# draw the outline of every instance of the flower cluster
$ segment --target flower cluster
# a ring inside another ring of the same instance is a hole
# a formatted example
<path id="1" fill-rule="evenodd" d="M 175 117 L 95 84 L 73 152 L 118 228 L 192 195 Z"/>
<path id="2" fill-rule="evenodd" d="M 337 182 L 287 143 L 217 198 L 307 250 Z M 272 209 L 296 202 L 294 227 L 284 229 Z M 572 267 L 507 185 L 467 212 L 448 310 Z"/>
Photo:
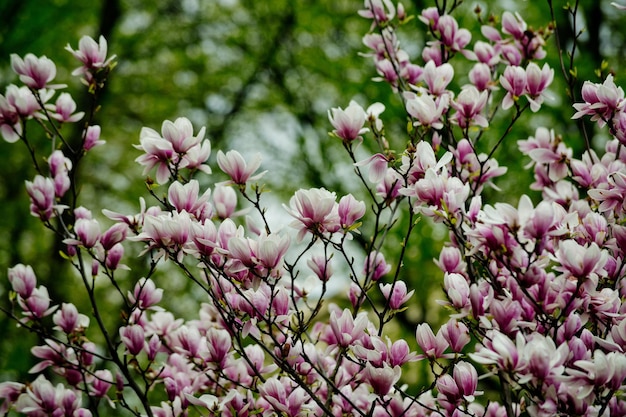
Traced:
<path id="1" fill-rule="evenodd" d="M 483 26 L 484 40 L 477 40 L 447 11 L 430 7 L 417 16 L 431 35 L 416 63 L 399 45 L 398 30 L 410 19 L 403 6 L 388 0 L 367 0 L 359 14 L 373 23 L 364 40 L 381 81 L 387 82 L 402 101 L 409 121 L 401 146 L 386 137 L 380 102 L 365 109 L 355 101 L 328 111 L 333 136 L 341 140 L 369 199 L 364 201 L 321 188 L 298 189 L 287 203 L 275 208 L 288 220 L 276 228 L 264 204 L 260 155 L 247 159 L 236 150 L 217 151 L 217 174 L 210 167 L 211 146 L 203 127 L 196 133 L 189 118 L 163 122 L 160 132 L 146 126 L 139 134 L 137 162 L 157 178 L 146 180 L 153 202 L 140 198 L 139 213 L 125 214 L 103 209 L 104 220 L 79 204 L 76 166 L 100 141 L 100 128 L 87 120 L 78 150 L 63 139 L 62 124 L 76 122 L 92 112 L 78 112 L 69 93 L 61 93 L 54 104 L 48 103 L 62 86 L 53 83 L 57 69 L 47 57 L 12 57 L 12 66 L 23 86 L 11 85 L 0 99 L 0 131 L 7 142 L 25 142 L 39 175 L 26 183 L 32 214 L 62 239 L 64 256 L 75 270 L 92 308 L 87 315 L 69 301 L 53 300 L 30 266 L 19 264 L 8 270 L 11 307 L 4 312 L 41 338 L 31 352 L 38 362 L 30 371 L 38 376 L 30 383 L 0 382 L 0 414 L 11 410 L 24 415 L 93 416 L 106 407 L 135 416 L 179 417 L 198 414 L 217 416 L 482 416 L 623 415 L 626 411 L 625 383 L 626 377 L 626 171 L 624 94 L 609 75 L 602 84 L 586 83 L 573 118 L 590 117 L 611 134 L 602 151 L 588 149 L 579 156 L 552 130 L 539 126 L 532 137 L 518 142 L 520 154 L 529 159 L 535 180 L 530 188 L 541 191 L 541 203 L 521 194 L 517 205 L 487 201 L 482 190 L 507 172 L 494 157 L 502 138 L 487 139 L 496 112 L 512 120 L 502 139 L 523 113 L 540 111 L 555 73 L 543 60 L 546 30 L 531 31 L 520 16 L 505 11 L 500 26 Z M 443 305 L 451 314 L 441 327 L 422 322 L 400 336 L 390 325 L 411 305 L 416 290 L 402 279 L 406 251 L 419 218 L 445 225 L 450 237 L 435 262 L 442 271 Z M 115 62 L 107 56 L 107 41 L 82 38 L 77 51 L 67 48 L 82 64 L 75 72 L 95 95 Z M 159 286 L 160 270 L 180 274 L 191 281 L 198 304 L 196 317 L 183 319 L 164 308 L 166 293 Z M 45 169 L 40 166 L 23 127 L 34 117 L 55 142 Z M 94 289 L 104 277 L 123 312 L 112 329 Z M 129 245 L 139 246 L 147 269 L 131 271 L 122 263 Z M 430 380 L 407 384 L 413 365 L 430 370 Z M 466 84 L 455 75 L 453 63 L 470 67 Z M 347 299 L 328 300 L 343 282 Z M 355 148 L 365 142 L 366 159 L 357 162 Z M 388 248 L 391 234 L 402 235 L 400 247 Z M 495 387 L 500 396 L 485 395 Z"/>

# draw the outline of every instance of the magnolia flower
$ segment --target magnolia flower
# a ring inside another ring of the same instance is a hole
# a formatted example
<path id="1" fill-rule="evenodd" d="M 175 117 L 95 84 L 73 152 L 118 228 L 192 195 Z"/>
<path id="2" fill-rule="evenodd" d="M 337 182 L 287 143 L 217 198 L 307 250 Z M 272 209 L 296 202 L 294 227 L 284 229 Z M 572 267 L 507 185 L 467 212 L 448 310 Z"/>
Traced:
<path id="1" fill-rule="evenodd" d="M 53 61 L 44 56 L 38 58 L 34 55 L 29 53 L 23 59 L 15 54 L 11 54 L 11 66 L 15 73 L 19 75 L 20 80 L 27 86 L 35 90 L 39 90 L 47 87 L 50 88 L 59 88 L 62 86 L 52 86 L 47 84 L 54 79 L 56 75 L 56 67 Z"/>
<path id="2" fill-rule="evenodd" d="M 106 39 L 102 36 L 99 37 L 99 41 L 97 42 L 92 38 L 88 36 L 84 36 L 79 40 L 78 49 L 74 50 L 69 44 L 64 48 L 83 64 L 81 67 L 75 69 L 72 73 L 72 75 L 81 75 L 85 74 L 87 81 L 91 81 L 93 75 L 91 73 L 108 66 L 115 60 L 116 56 L 114 55 L 107 59 L 108 47 Z"/>
<path id="3" fill-rule="evenodd" d="M 239 185 L 244 185 L 250 181 L 255 181 L 259 179 L 264 175 L 266 171 L 253 175 L 261 165 L 261 155 L 256 153 L 249 165 L 237 150 L 230 150 L 225 155 L 222 151 L 218 151 L 217 158 L 217 163 L 221 170 L 232 179 L 226 183 L 233 183 Z"/>
<path id="4" fill-rule="evenodd" d="M 329 110 L 328 115 L 330 121 L 334 128 L 333 133 L 347 143 L 359 138 L 363 134 L 370 130 L 364 127 L 367 115 L 364 109 L 355 101 L 351 101 L 349 105 L 346 109 L 336 108 Z"/>
<path id="5" fill-rule="evenodd" d="M 415 120 L 415 125 L 417 126 L 421 125 L 427 127 L 431 127 L 435 129 L 439 129 L 443 128 L 442 115 L 448 110 L 449 102 L 449 98 L 447 94 L 437 98 L 425 93 L 418 95 L 411 92 L 405 92 L 404 94 L 406 101 L 406 110 Z"/>

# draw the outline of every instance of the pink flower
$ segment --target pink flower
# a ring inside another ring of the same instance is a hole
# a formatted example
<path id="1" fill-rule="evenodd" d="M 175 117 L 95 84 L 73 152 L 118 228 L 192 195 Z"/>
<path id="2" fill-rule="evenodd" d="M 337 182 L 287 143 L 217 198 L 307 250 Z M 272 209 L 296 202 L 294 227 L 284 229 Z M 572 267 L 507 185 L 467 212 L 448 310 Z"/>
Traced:
<path id="1" fill-rule="evenodd" d="M 320 280 L 326 282 L 332 276 L 333 272 L 330 262 L 330 258 L 329 260 L 322 256 L 314 255 L 309 259 L 307 261 L 307 265 L 315 274 Z"/>
<path id="2" fill-rule="evenodd" d="M 52 178 L 45 178 L 41 175 L 37 175 L 33 182 L 26 181 L 26 188 L 30 198 L 30 211 L 32 215 L 39 218 L 45 222 L 54 216 L 55 200 L 55 184 Z"/>
<path id="3" fill-rule="evenodd" d="M 161 255 L 165 255 L 169 251 L 175 252 L 182 261 L 183 251 L 187 249 L 187 244 L 190 240 L 192 225 L 191 216 L 185 211 L 184 212 L 164 213 L 157 216 L 149 215 L 145 216 L 142 232 L 132 240 L 144 241 L 148 241 L 148 248 L 157 248 L 162 249 Z"/>
<path id="4" fill-rule="evenodd" d="M 217 216 L 222 219 L 225 219 L 235 215 L 235 212 L 237 204 L 237 195 L 235 191 L 232 187 L 220 185 L 216 185 L 213 191 L 213 203 Z"/>
<path id="5" fill-rule="evenodd" d="M 351 228 L 365 213 L 365 203 L 361 201 L 358 201 L 350 194 L 342 197 L 339 202 L 337 207 L 339 219 L 342 228 L 347 229 Z"/>
<path id="6" fill-rule="evenodd" d="M 384 177 L 386 173 L 388 166 L 388 160 L 383 154 L 377 153 L 366 159 L 358 162 L 353 165 L 358 166 L 369 166 L 369 173 L 368 177 L 369 181 L 373 183 L 377 183 L 381 181 Z"/>
<path id="7" fill-rule="evenodd" d="M 32 91 L 27 87 L 18 87 L 14 85 L 9 85 L 6 90 L 6 102 L 2 107 L 4 108 L 2 112 L 5 119 L 12 122 L 12 124 L 17 124 L 20 116 L 23 118 L 40 117 L 39 111 L 41 110 L 41 106 Z M 40 94 L 41 101 L 44 103 L 55 93 L 51 91 L 52 94 Z"/>
<path id="8" fill-rule="evenodd" d="M 491 70 L 487 64 L 481 63 L 476 63 L 469 73 L 469 79 L 472 84 L 480 91 L 487 90 L 491 90 L 496 88 L 493 83 Z"/>
<path id="9" fill-rule="evenodd" d="M 572 106 L 578 111 L 572 116 L 573 120 L 586 115 L 592 116 L 591 120 L 596 121 L 600 127 L 604 126 L 607 120 L 611 119 L 614 112 L 624 106 L 624 92 L 622 88 L 616 86 L 612 74 L 609 74 L 602 84 L 597 84 L 587 81 L 583 84 L 582 91 L 582 97 L 585 103 L 577 103 Z"/>
<path id="10" fill-rule="evenodd" d="M 336 339 L 338 346 L 347 347 L 363 337 L 365 328 L 366 328 L 369 322 L 365 313 L 360 313 L 354 318 L 352 314 L 348 309 L 344 309 L 342 312 L 332 311 L 329 320 L 331 330 Z"/>
<path id="11" fill-rule="evenodd" d="M 346 109 L 336 108 L 329 110 L 328 115 L 330 122 L 335 128 L 333 133 L 347 143 L 359 138 L 363 134 L 370 130 L 364 127 L 367 115 L 364 110 L 359 104 L 352 100 Z"/>
<path id="12" fill-rule="evenodd" d="M 156 179 L 157 183 L 162 184 L 166 183 L 170 177 L 170 164 L 175 163 L 175 155 L 172 144 L 159 136 L 157 132 L 152 129 L 144 127 L 140 133 L 140 145 L 134 146 L 145 153 L 134 160 L 145 167 L 142 175 L 147 174 L 152 168 L 157 167 Z"/>
<path id="13" fill-rule="evenodd" d="M 537 64 L 531 61 L 526 68 L 526 91 L 528 95 L 527 98 L 530 102 L 531 110 L 536 113 L 539 110 L 544 99 L 546 88 L 552 83 L 554 75 L 554 70 L 549 67 L 547 63 L 540 69 Z"/>
<path id="14" fill-rule="evenodd" d="M 29 53 L 23 59 L 15 54 L 11 54 L 11 66 L 15 73 L 19 75 L 20 80 L 27 86 L 35 90 L 39 90 L 47 87 L 51 88 L 60 87 L 58 86 L 49 86 L 48 83 L 54 79 L 56 75 L 56 67 L 53 61 L 44 56 L 38 58 L 34 55 Z"/>
<path id="15" fill-rule="evenodd" d="M 129 353 L 134 356 L 138 355 L 144 348 L 146 345 L 144 330 L 140 325 L 135 324 L 119 328 L 119 332 L 121 340 L 124 345 Z"/>
<path id="16" fill-rule="evenodd" d="M 138 308 L 142 310 L 150 309 L 161 301 L 163 294 L 163 289 L 157 288 L 155 284 L 151 279 L 141 278 L 135 285 L 132 295 L 129 291 L 128 296 L 128 301 Z"/>
<path id="17" fill-rule="evenodd" d="M 161 132 L 163 138 L 171 143 L 173 149 L 176 153 L 183 154 L 190 150 L 193 147 L 201 143 L 204 139 L 205 129 L 203 126 L 195 137 L 193 134 L 193 127 L 189 119 L 182 117 L 177 119 L 173 122 L 166 120 L 162 123 Z"/>
<path id="18" fill-rule="evenodd" d="M 207 350 L 205 360 L 218 364 L 220 367 L 224 367 L 227 357 L 232 345 L 232 341 L 231 336 L 226 329 L 211 328 L 206 332 Z"/>
<path id="19" fill-rule="evenodd" d="M 594 242 L 584 247 L 572 239 L 560 241 L 559 247 L 556 253 L 556 259 L 560 262 L 562 270 L 570 274 L 577 279 L 585 279 L 591 274 L 599 274 L 606 263 L 608 254 L 603 250 Z"/>
<path id="20" fill-rule="evenodd" d="M 108 46 L 106 39 L 101 35 L 98 43 L 92 38 L 88 36 L 84 36 L 79 40 L 78 49 L 74 50 L 69 44 L 64 48 L 68 51 L 84 65 L 72 71 L 72 75 L 89 74 L 110 65 L 117 56 L 114 55 L 107 59 Z M 87 75 L 88 80 L 91 80 L 91 75 Z"/>
<path id="21" fill-rule="evenodd" d="M 340 226 L 335 193 L 331 193 L 325 189 L 314 188 L 309 190 L 299 189 L 290 200 L 290 208 L 285 207 L 289 214 L 297 220 L 291 225 L 301 231 L 298 234 L 298 239 L 301 239 L 307 231 L 316 234 L 334 233 L 339 230 Z"/>
<path id="22" fill-rule="evenodd" d="M 453 352 L 460 353 L 465 346 L 471 341 L 469 330 L 464 323 L 453 318 L 451 318 L 448 322 L 441 326 L 440 331 L 443 338 L 448 344 Z"/>
<path id="23" fill-rule="evenodd" d="M 168 190 L 168 202 L 179 212 L 185 211 L 194 216 L 196 220 L 201 221 L 212 217 L 213 209 L 209 202 L 210 196 L 210 189 L 208 189 L 201 195 L 199 195 L 199 182 L 196 180 L 191 180 L 185 184 L 176 181 L 171 184 Z"/>
<path id="24" fill-rule="evenodd" d="M 453 51 L 461 51 L 468 45 L 471 40 L 471 34 L 468 29 L 463 28 L 459 29 L 458 22 L 450 15 L 446 14 L 438 18 L 436 27 L 440 34 L 440 40 L 444 45 L 448 47 Z"/>
<path id="25" fill-rule="evenodd" d="M 453 371 L 453 378 L 459 390 L 459 394 L 463 396 L 468 401 L 473 401 L 477 386 L 478 376 L 476 369 L 468 362 L 461 361 L 455 364 Z"/>
<path id="26" fill-rule="evenodd" d="M 476 362 L 483 364 L 496 364 L 499 369 L 506 371 L 515 371 L 523 368 L 524 364 L 520 356 L 520 352 L 525 344 L 522 333 L 518 331 L 515 344 L 508 336 L 496 331 L 490 331 L 488 335 L 483 342 L 484 345 L 479 349 L 477 353 L 470 353 L 469 356 Z"/>
<path id="27" fill-rule="evenodd" d="M 395 310 L 399 310 L 406 301 L 408 301 L 415 291 L 413 290 L 407 293 L 407 289 L 406 284 L 402 281 L 399 280 L 394 283 L 389 283 L 384 285 L 380 285 L 381 292 L 384 298 L 386 299 L 390 309 Z"/>
<path id="28" fill-rule="evenodd" d="M 498 63 L 500 59 L 499 55 L 494 47 L 489 43 L 482 41 L 477 41 L 474 45 L 474 53 L 478 62 L 487 65 L 487 68 L 492 67 Z"/>
<path id="29" fill-rule="evenodd" d="M 287 417 L 296 417 L 302 415 L 300 411 L 307 400 L 307 396 L 305 392 L 301 387 L 291 388 L 288 382 L 282 381 L 275 377 L 271 377 L 265 381 L 265 383 L 258 388 L 261 395 L 270 405 L 277 415 L 283 415 Z"/>
<path id="30" fill-rule="evenodd" d="M 94 219 L 85 219 L 81 218 L 76 221 L 75 226 L 75 231 L 78 243 L 82 245 L 86 248 L 91 248 L 95 246 L 99 241 L 101 232 L 100 226 L 98 221 Z"/>
<path id="31" fill-rule="evenodd" d="M 365 0 L 365 10 L 358 10 L 359 15 L 365 18 L 374 19 L 377 24 L 383 23 L 393 19 L 396 12 L 394 4 L 389 0 Z"/>
<path id="32" fill-rule="evenodd" d="M 513 106 L 514 103 L 523 95 L 526 90 L 526 73 L 523 67 L 516 66 L 507 66 L 503 74 L 500 78 L 500 83 L 507 92 L 502 102 L 502 108 L 505 110 Z"/>
<path id="33" fill-rule="evenodd" d="M 218 165 L 222 171 L 228 175 L 232 180 L 228 182 L 240 185 L 244 185 L 250 181 L 255 181 L 259 179 L 264 175 L 266 171 L 253 175 L 261 165 L 261 158 L 260 154 L 256 154 L 250 162 L 250 165 L 247 163 L 239 152 L 235 150 L 230 150 L 225 155 L 222 151 L 218 151 L 217 158 Z"/>
<path id="34" fill-rule="evenodd" d="M 465 311 L 469 310 L 470 300 L 469 298 L 470 292 L 469 284 L 464 276 L 457 273 L 449 273 L 444 276 L 444 288 L 453 307 L 458 311 Z"/>
<path id="35" fill-rule="evenodd" d="M 513 13 L 506 11 L 502 14 L 502 30 L 504 33 L 512 35 L 515 39 L 520 40 L 524 38 L 527 27 L 526 23 L 518 13 L 513 14 Z"/>
<path id="36" fill-rule="evenodd" d="M 454 76 L 454 68 L 449 64 L 447 63 L 437 66 L 434 61 L 428 61 L 424 67 L 424 71 L 422 75 L 424 81 L 428 87 L 428 91 L 434 96 L 441 96 L 448 91 L 445 89 L 452 80 Z"/>
<path id="37" fill-rule="evenodd" d="M 93 125 L 86 128 L 84 135 L 83 150 L 88 151 L 97 146 L 101 145 L 105 143 L 105 141 L 99 139 L 100 137 L 101 129 L 99 125 Z"/>
<path id="38" fill-rule="evenodd" d="M 63 303 L 61 307 L 53 316 L 53 321 L 57 328 L 67 334 L 70 334 L 75 332 L 79 332 L 85 329 L 89 326 L 89 318 L 85 315 L 79 313 L 77 309 L 73 304 Z"/>
<path id="39" fill-rule="evenodd" d="M 19 299 L 18 301 L 23 310 L 25 316 L 32 318 L 42 318 L 51 314 L 57 307 L 50 307 L 51 300 L 48 291 L 46 287 L 41 286 L 34 289 L 33 290 L 28 298 L 24 299 Z"/>
<path id="40" fill-rule="evenodd" d="M 485 128 L 489 125 L 488 121 L 481 113 L 487 102 L 488 95 L 486 90 L 479 92 L 477 88 L 473 86 L 466 86 L 450 104 L 457 111 L 452 117 L 453 122 L 457 124 L 462 128 L 465 129 L 472 125 L 476 125 Z"/>
<path id="41" fill-rule="evenodd" d="M 25 299 L 30 297 L 36 285 L 37 279 L 31 265 L 16 264 L 13 268 L 9 268 L 8 273 L 8 278 L 12 286 L 12 289 L 20 296 Z"/>
<path id="42" fill-rule="evenodd" d="M 391 367 L 384 363 L 381 367 L 374 367 L 371 363 L 367 362 L 363 371 L 363 377 L 372 387 L 375 394 L 381 397 L 387 395 L 393 386 L 399 379 L 401 375 L 401 369 L 399 366 Z"/>
<path id="43" fill-rule="evenodd" d="M 55 105 L 47 105 L 46 107 L 54 112 L 51 117 L 60 122 L 71 123 L 77 122 L 84 116 L 84 112 L 74 113 L 77 107 L 75 102 L 69 93 L 61 93 L 57 99 Z"/>
<path id="44" fill-rule="evenodd" d="M 421 125 L 427 127 L 431 127 L 435 129 L 439 129 L 443 128 L 442 116 L 448 110 L 449 102 L 449 95 L 444 95 L 436 99 L 428 94 L 417 95 L 411 92 L 405 92 L 404 94 L 406 101 L 406 110 L 415 120 L 415 125 L 417 126 Z"/>
<path id="45" fill-rule="evenodd" d="M 379 280 L 391 270 L 391 265 L 387 264 L 385 260 L 384 255 L 380 252 L 370 252 L 366 258 L 364 264 L 363 272 L 365 276 L 376 282 Z"/>
<path id="46" fill-rule="evenodd" d="M 431 359 L 436 359 L 444 357 L 444 352 L 449 346 L 440 330 L 435 336 L 430 326 L 426 323 L 422 323 L 417 326 L 416 333 L 416 339 L 418 344 L 426 356 Z"/>

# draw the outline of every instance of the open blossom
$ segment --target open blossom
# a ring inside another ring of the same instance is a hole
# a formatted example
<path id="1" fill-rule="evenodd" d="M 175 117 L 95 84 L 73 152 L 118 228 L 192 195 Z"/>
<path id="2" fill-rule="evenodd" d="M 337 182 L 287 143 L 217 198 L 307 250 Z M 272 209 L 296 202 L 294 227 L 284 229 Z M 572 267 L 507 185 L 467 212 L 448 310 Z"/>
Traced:
<path id="1" fill-rule="evenodd" d="M 452 120 L 462 128 L 466 128 L 473 124 L 481 127 L 487 127 L 489 123 L 484 115 L 480 114 L 486 105 L 488 96 L 486 91 L 479 92 L 477 88 L 473 86 L 469 86 L 464 88 L 454 100 L 450 104 L 457 112 L 452 116 Z"/>
<path id="2" fill-rule="evenodd" d="M 47 105 L 46 107 L 54 112 L 51 116 L 53 118 L 60 122 L 71 123 L 79 121 L 84 116 L 84 112 L 79 112 L 75 113 L 77 107 L 75 102 L 69 93 L 61 93 L 57 99 L 54 105 Z"/>
<path id="3" fill-rule="evenodd" d="M 424 93 L 420 95 L 410 92 L 405 92 L 404 94 L 406 101 L 406 109 L 410 116 L 415 117 L 415 125 L 429 127 L 436 129 L 441 129 L 443 126 L 442 118 L 444 113 L 448 110 L 449 104 L 449 95 L 444 95 L 435 99 L 431 95 Z"/>
<path id="4" fill-rule="evenodd" d="M 399 280 L 394 283 L 382 284 L 380 286 L 381 292 L 387 301 L 389 306 L 393 310 L 397 310 L 401 309 L 403 304 L 408 301 L 415 291 L 416 290 L 412 290 L 407 293 L 407 288 L 406 284 L 402 281 Z"/>
<path id="5" fill-rule="evenodd" d="M 260 154 L 256 154 L 248 163 L 238 151 L 234 150 L 230 150 L 225 155 L 222 151 L 218 151 L 217 158 L 218 165 L 222 171 L 228 175 L 232 180 L 228 182 L 238 185 L 244 185 L 250 181 L 255 181 L 259 179 L 264 175 L 266 171 L 253 175 L 257 171 L 261 164 L 261 158 Z"/>
<path id="6" fill-rule="evenodd" d="M 314 188 L 307 190 L 298 190 L 290 200 L 290 206 L 286 208 L 290 215 L 297 220 L 291 224 L 299 230 L 298 238 L 301 239 L 307 231 L 316 234 L 334 233 L 340 229 L 340 222 L 335 194 L 325 189 Z"/>
<path id="7" fill-rule="evenodd" d="M 428 61 L 424 67 L 422 77 L 428 88 L 428 91 L 434 96 L 443 96 L 447 91 L 447 87 L 454 77 L 454 69 L 451 65 L 447 63 L 440 65 L 436 65 L 434 61 Z"/>
<path id="8" fill-rule="evenodd" d="M 160 184 L 166 183 L 174 171 L 182 168 L 199 169 L 206 173 L 211 173 L 210 168 L 204 165 L 210 154 L 210 142 L 204 140 L 205 128 L 201 128 L 197 135 L 193 135 L 193 128 L 190 121 L 186 118 L 179 118 L 172 122 L 167 120 L 162 123 L 161 134 L 150 128 L 144 126 L 140 132 L 140 144 L 134 146 L 145 153 L 137 158 L 137 162 L 144 166 L 144 175 L 153 168 L 157 168 L 156 180 Z"/>
<path id="9" fill-rule="evenodd" d="M 523 67 L 516 66 L 507 66 L 503 74 L 500 78 L 500 83 L 507 92 L 502 102 L 502 108 L 506 110 L 512 106 L 526 91 L 526 73 Z"/>
<path id="10" fill-rule="evenodd" d="M 85 74 L 86 80 L 91 81 L 92 73 L 111 64 L 116 57 L 115 54 L 107 59 L 108 47 L 106 39 L 102 36 L 100 36 L 98 42 L 88 36 L 84 36 L 79 40 L 78 49 L 75 50 L 68 44 L 65 49 L 71 53 L 74 57 L 80 61 L 83 65 L 72 72 L 72 75 L 78 75 Z"/>
<path id="11" fill-rule="evenodd" d="M 624 107 L 625 103 L 624 98 L 624 90 L 616 85 L 612 74 L 609 74 L 603 83 L 599 84 L 585 81 L 582 88 L 582 97 L 585 103 L 575 103 L 574 108 L 578 111 L 571 117 L 574 119 L 587 115 L 591 116 L 591 120 L 596 121 L 600 127 L 604 126 L 607 120 L 611 119 L 615 111 Z"/>
<path id="12" fill-rule="evenodd" d="M 23 59 L 15 54 L 11 54 L 11 64 L 12 68 L 19 76 L 20 80 L 27 86 L 33 89 L 37 90 L 45 88 L 52 88 L 56 87 L 47 84 L 54 79 L 56 75 L 56 66 L 53 61 L 45 56 L 39 57 L 29 53 Z"/>
<path id="13" fill-rule="evenodd" d="M 350 142 L 358 138 L 363 134 L 370 130 L 364 127 L 367 116 L 364 109 L 355 101 L 351 101 L 349 105 L 346 109 L 336 108 L 329 110 L 328 115 L 330 121 L 334 128 L 333 133 L 346 142 Z"/>
<path id="14" fill-rule="evenodd" d="M 199 194 L 200 190 L 198 180 L 191 180 L 184 185 L 177 181 L 172 183 L 168 190 L 168 202 L 179 212 L 185 211 L 194 216 L 196 220 L 201 221 L 212 217 L 213 209 L 209 202 L 211 189 L 207 189 L 202 195 Z"/>

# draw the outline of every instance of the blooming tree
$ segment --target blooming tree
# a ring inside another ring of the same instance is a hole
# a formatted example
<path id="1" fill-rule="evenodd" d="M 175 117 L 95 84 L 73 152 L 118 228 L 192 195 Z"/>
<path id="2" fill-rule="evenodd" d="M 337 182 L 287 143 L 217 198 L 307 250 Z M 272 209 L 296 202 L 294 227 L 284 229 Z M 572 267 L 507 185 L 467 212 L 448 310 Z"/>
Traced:
<path id="1" fill-rule="evenodd" d="M 163 122 L 160 131 L 145 126 L 139 134 L 137 162 L 144 167 L 150 200 L 139 197 L 139 212 L 129 214 L 102 209 L 100 214 L 82 204 L 77 166 L 100 145 L 103 128 L 93 123 L 96 106 L 80 111 L 63 84 L 55 84 L 56 65 L 46 57 L 12 55 L 11 64 L 23 85 L 10 85 L 0 99 L 0 132 L 6 141 L 25 144 L 38 175 L 26 183 L 31 214 L 64 240 L 63 254 L 79 278 L 92 310 L 82 312 L 67 300 L 53 300 L 30 266 L 18 263 L 7 271 L 12 290 L 5 313 L 42 339 L 30 352 L 38 359 L 31 382 L 7 381 L 0 383 L 1 413 L 11 411 L 30 416 L 92 416 L 111 409 L 131 415 L 164 416 L 204 415 L 227 416 L 542 416 L 565 415 L 605 416 L 626 414 L 623 384 L 626 377 L 625 263 L 626 121 L 624 93 L 610 74 L 600 83 L 586 82 L 571 117 L 591 119 L 611 137 L 601 151 L 590 146 L 579 156 L 550 128 L 538 127 L 534 136 L 518 141 L 520 154 L 529 159 L 542 200 L 534 203 L 528 195 L 518 196 L 517 206 L 483 199 L 483 192 L 507 172 L 494 157 L 521 114 L 541 111 L 556 72 L 543 62 L 545 41 L 554 28 L 530 29 L 520 15 L 507 12 L 482 28 L 479 41 L 452 16 L 458 3 L 424 9 L 418 17 L 431 37 L 419 58 L 410 57 L 400 44 L 398 33 L 412 17 L 390 0 L 366 0 L 360 15 L 373 23 L 364 41 L 381 82 L 387 82 L 404 105 L 408 123 L 402 147 L 386 136 L 383 105 L 376 102 L 365 109 L 355 101 L 328 111 L 333 136 L 343 144 L 364 193 L 363 201 L 322 188 L 300 189 L 282 207 L 265 207 L 260 158 L 247 159 L 236 150 L 217 151 L 217 167 L 229 178 L 202 189 L 200 179 L 213 178 L 210 140 L 185 117 Z M 420 323 L 409 340 L 389 330 L 400 312 L 409 308 L 415 290 L 400 278 L 409 239 L 419 218 L 444 225 L 450 237 L 437 260 L 450 319 L 435 332 L 429 323 Z M 108 53 L 106 40 L 83 37 L 76 48 L 66 47 L 82 64 L 74 71 L 96 100 L 117 60 Z M 181 319 L 160 305 L 166 294 L 159 286 L 157 271 L 164 269 L 187 277 L 203 300 L 194 319 Z M 105 281 L 123 306 L 119 325 L 112 327 L 94 290 Z M 427 364 L 432 378 L 415 386 L 405 379 L 413 362 Z M 147 268 L 128 272 L 124 262 L 128 246 L 139 247 Z M 31 144 L 32 127 L 38 127 L 50 139 L 52 152 L 43 154 Z M 337 305 L 327 299 L 333 280 L 348 280 L 350 288 Z M 80 123 L 83 132 L 79 148 L 65 141 L 63 126 Z M 385 241 L 391 232 L 403 234 L 402 246 L 395 252 L 386 251 Z M 496 115 L 511 120 L 502 133 L 489 130 Z M 362 159 L 357 148 L 365 140 L 378 150 Z M 361 263 L 351 242 L 357 236 L 366 252 Z M 279 210 L 288 221 L 276 226 L 268 210 Z M 458 65 L 468 67 L 467 80 L 456 75 Z M 305 285 L 307 275 L 316 279 L 316 292 Z"/>

